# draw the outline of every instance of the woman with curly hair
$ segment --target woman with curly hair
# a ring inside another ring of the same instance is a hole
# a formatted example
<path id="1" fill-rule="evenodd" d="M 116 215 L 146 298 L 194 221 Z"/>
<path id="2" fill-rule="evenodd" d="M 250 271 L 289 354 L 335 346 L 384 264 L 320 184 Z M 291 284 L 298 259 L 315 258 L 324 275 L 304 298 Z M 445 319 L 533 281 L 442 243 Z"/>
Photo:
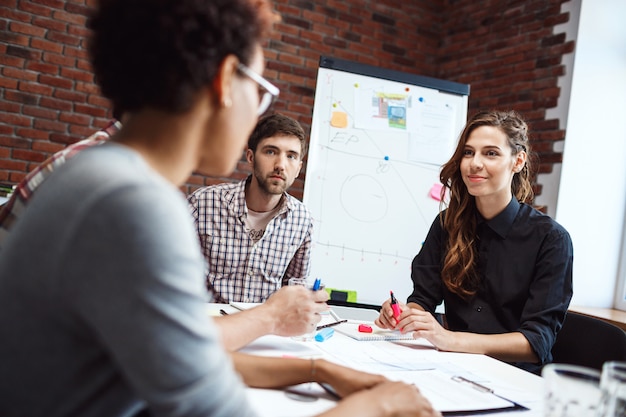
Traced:
<path id="1" fill-rule="evenodd" d="M 227 176 L 233 171 L 256 121 L 278 94 L 278 89 L 262 77 L 264 62 L 261 44 L 275 17 L 267 0 L 101 0 L 90 21 L 89 51 L 96 79 L 118 113 L 124 114 L 124 126 L 104 144 L 83 150 L 59 167 L 40 185 L 4 243 L 0 259 L 0 357 L 0 416 L 130 416 L 147 412 L 155 416 L 256 416 L 244 392 L 245 384 L 257 387 L 282 387 L 310 381 L 328 383 L 345 399 L 323 415 L 398 416 L 439 416 L 414 386 L 342 367 L 324 360 L 284 359 L 225 353 L 218 328 L 207 316 L 203 257 L 186 201 L 179 188 L 195 170 L 214 176 Z"/>
<path id="2" fill-rule="evenodd" d="M 469 120 L 461 134 L 457 148 L 449 161 L 443 166 L 440 176 L 448 206 L 434 221 L 422 247 L 412 264 L 413 291 L 399 316 L 395 317 L 389 301 L 385 301 L 377 322 L 380 327 L 401 329 L 428 340 L 440 350 L 486 354 L 537 373 L 542 365 L 551 361 L 551 349 L 565 316 L 572 294 L 572 273 L 573 251 L 570 236 L 562 226 L 526 203 L 532 200 L 530 148 L 527 123 L 514 111 L 486 111 L 478 113 Z M 435 318 L 435 309 L 443 300 L 445 308 L 445 328 Z"/>

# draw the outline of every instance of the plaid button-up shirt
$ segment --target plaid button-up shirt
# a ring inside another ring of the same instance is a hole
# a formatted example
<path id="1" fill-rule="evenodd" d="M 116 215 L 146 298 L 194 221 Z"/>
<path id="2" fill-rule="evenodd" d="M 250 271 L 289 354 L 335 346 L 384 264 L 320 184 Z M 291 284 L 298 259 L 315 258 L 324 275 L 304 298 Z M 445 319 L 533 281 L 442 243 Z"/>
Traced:
<path id="1" fill-rule="evenodd" d="M 216 302 L 263 302 L 292 277 L 307 277 L 309 273 L 312 224 L 311 215 L 303 203 L 286 193 L 283 194 L 282 205 L 276 216 L 269 222 L 261 239 L 255 243 L 250 237 L 245 222 L 248 211 L 245 200 L 245 185 L 249 179 L 233 184 L 221 184 L 200 189 L 188 196 L 203 251 L 207 263 L 207 287 L 213 295 Z"/>

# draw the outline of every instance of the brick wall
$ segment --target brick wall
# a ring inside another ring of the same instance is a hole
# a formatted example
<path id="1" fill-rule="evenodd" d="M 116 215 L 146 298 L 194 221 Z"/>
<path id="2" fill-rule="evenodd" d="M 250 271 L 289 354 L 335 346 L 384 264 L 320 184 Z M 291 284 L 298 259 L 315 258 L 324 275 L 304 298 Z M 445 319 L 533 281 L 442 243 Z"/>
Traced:
<path id="1" fill-rule="evenodd" d="M 396 70 L 471 84 L 470 113 L 480 108 L 514 108 L 526 115 L 534 129 L 533 143 L 541 158 L 541 172 L 550 172 L 553 163 L 561 161 L 561 155 L 553 151 L 554 140 L 564 140 L 564 132 L 555 120 L 545 120 L 545 110 L 556 105 L 560 92 L 557 86 L 557 77 L 562 74 L 561 55 L 573 50 L 573 44 L 564 42 L 564 35 L 552 35 L 553 25 L 567 21 L 569 16 L 560 14 L 561 0 L 527 1 L 417 0 L 405 2 L 392 0 L 274 0 L 282 19 L 266 46 L 267 68 L 265 75 L 281 88 L 281 96 L 274 109 L 297 118 L 309 132 L 319 56 L 325 55 Z M 110 114 L 107 101 L 100 96 L 89 69 L 85 47 L 85 17 L 92 0 L 0 0 L 0 182 L 16 183 L 34 166 L 59 149 L 90 134 L 108 121 Z M 187 191 L 202 185 L 243 178 L 249 172 L 243 159 L 231 178 L 212 178 L 195 175 L 188 180 Z M 304 170 L 292 189 L 294 195 L 302 197 Z"/>

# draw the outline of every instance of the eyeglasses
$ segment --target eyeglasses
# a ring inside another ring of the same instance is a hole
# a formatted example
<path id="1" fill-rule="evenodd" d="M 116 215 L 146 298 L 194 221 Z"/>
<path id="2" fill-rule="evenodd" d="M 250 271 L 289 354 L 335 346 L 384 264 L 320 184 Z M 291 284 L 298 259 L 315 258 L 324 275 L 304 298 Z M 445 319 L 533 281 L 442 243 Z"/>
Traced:
<path id="1" fill-rule="evenodd" d="M 246 66 L 238 62 L 237 69 L 246 76 L 258 84 L 264 91 L 259 91 L 260 100 L 257 112 L 259 116 L 265 113 L 270 106 L 277 98 L 280 92 L 278 88 L 261 76 Z"/>

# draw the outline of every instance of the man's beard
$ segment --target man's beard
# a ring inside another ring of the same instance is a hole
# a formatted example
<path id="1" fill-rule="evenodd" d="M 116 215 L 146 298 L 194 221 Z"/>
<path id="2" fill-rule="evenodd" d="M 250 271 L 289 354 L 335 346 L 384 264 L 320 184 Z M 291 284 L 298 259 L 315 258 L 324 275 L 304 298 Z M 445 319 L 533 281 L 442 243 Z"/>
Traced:
<path id="1" fill-rule="evenodd" d="M 280 195 L 284 193 L 288 189 L 291 184 L 289 184 L 284 180 L 278 184 L 271 184 L 275 180 L 268 178 L 264 178 L 262 174 L 255 169 L 254 174 L 260 189 L 265 193 L 269 195 Z"/>

